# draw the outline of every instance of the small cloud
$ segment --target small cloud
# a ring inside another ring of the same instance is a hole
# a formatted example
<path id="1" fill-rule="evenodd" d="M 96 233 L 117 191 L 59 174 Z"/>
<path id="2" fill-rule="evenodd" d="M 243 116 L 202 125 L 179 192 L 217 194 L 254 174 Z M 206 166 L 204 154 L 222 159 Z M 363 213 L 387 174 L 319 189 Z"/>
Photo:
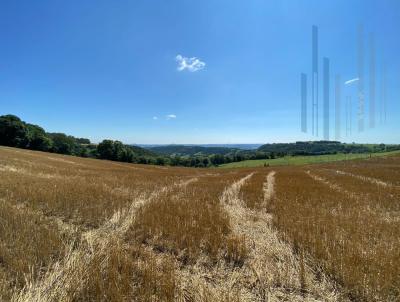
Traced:
<path id="1" fill-rule="evenodd" d="M 356 78 L 349 80 L 345 82 L 345 85 L 349 85 L 355 82 L 359 81 L 359 78 Z"/>
<path id="2" fill-rule="evenodd" d="M 152 120 L 153 119 L 154 120 L 158 120 L 158 117 L 157 116 L 153 116 Z"/>
<path id="3" fill-rule="evenodd" d="M 182 55 L 178 54 L 175 58 L 175 59 L 178 63 L 177 71 L 184 71 L 185 69 L 191 72 L 195 72 L 204 69 L 206 63 L 195 57 L 187 58 L 189 57 L 183 57 Z"/>
<path id="4" fill-rule="evenodd" d="M 168 120 L 172 119 L 176 119 L 177 116 L 174 114 L 168 114 L 170 115 L 166 115 L 166 119 Z"/>

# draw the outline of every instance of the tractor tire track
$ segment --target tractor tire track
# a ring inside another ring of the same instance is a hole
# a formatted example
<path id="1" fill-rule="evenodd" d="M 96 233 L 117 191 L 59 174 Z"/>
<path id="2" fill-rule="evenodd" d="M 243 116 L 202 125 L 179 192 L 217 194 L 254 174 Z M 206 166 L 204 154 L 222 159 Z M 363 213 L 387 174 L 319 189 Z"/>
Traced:
<path id="1" fill-rule="evenodd" d="M 245 207 L 244 203 L 240 198 L 240 189 L 247 181 L 251 181 L 252 173 L 226 187 L 221 196 L 220 201 L 229 215 L 233 235 L 239 238 L 244 238 L 247 251 L 247 256 L 242 265 L 232 266 L 221 260 L 211 268 L 203 266 L 200 261 L 194 265 L 181 270 L 180 274 L 184 282 L 181 290 L 185 295 L 184 301 L 191 301 L 198 302 L 207 300 L 207 297 L 213 297 L 214 301 L 328 301 L 346 301 L 336 289 L 336 285 L 323 275 L 318 280 L 312 268 L 301 260 L 289 243 L 283 241 L 278 231 L 273 228 L 271 215 L 263 211 L 256 211 Z M 264 190 L 264 201 L 270 201 L 274 194 L 275 172 L 271 171 L 266 178 L 266 182 L 263 186 Z M 305 275 L 301 276 L 302 267 Z M 304 288 L 303 279 L 305 280 L 306 288 Z"/>
<path id="2" fill-rule="evenodd" d="M 113 216 L 100 227 L 86 232 L 82 233 L 80 241 L 77 247 L 73 244 L 69 246 L 65 257 L 60 261 L 53 264 L 44 275 L 41 279 L 28 281 L 26 285 L 22 291 L 14 293 L 12 300 L 16 302 L 39 301 L 43 302 L 62 301 L 73 301 L 75 297 L 84 289 L 90 277 L 87 267 L 95 258 L 107 256 L 107 252 L 115 241 L 117 239 L 123 240 L 123 237 L 132 225 L 134 221 L 136 213 L 144 204 L 177 187 L 185 186 L 188 181 L 181 183 L 177 183 L 162 188 L 153 192 L 148 196 L 139 197 L 132 202 L 130 206 L 124 209 L 116 211 Z"/>

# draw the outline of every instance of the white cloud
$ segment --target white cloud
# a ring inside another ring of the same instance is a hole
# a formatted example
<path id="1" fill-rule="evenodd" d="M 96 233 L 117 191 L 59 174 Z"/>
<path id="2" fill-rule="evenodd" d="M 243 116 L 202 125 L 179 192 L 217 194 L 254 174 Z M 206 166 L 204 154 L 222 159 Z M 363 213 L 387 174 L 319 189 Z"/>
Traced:
<path id="1" fill-rule="evenodd" d="M 359 78 L 356 78 L 349 80 L 345 82 L 345 85 L 349 85 L 355 82 L 359 81 Z"/>
<path id="2" fill-rule="evenodd" d="M 153 119 L 154 120 L 158 120 L 158 117 L 157 116 L 153 116 L 152 120 Z"/>
<path id="3" fill-rule="evenodd" d="M 168 114 L 170 115 L 166 115 L 166 119 L 168 120 L 172 119 L 176 119 L 177 116 L 174 114 Z"/>
<path id="4" fill-rule="evenodd" d="M 195 72 L 204 69 L 206 63 L 202 61 L 196 57 L 189 58 L 187 57 L 183 57 L 182 55 L 178 54 L 175 58 L 178 63 L 177 71 L 184 71 L 185 69 L 191 72 Z"/>

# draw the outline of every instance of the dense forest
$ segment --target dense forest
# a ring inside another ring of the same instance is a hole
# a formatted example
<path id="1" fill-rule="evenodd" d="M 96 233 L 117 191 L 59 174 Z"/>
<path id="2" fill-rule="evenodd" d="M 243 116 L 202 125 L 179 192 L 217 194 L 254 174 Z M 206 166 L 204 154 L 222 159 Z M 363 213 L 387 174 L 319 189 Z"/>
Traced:
<path id="1" fill-rule="evenodd" d="M 335 141 L 310 141 L 308 142 L 284 143 L 266 144 L 259 147 L 258 151 L 271 153 L 272 152 L 281 155 L 289 155 L 293 156 L 300 155 L 320 155 L 342 153 L 369 153 L 384 152 L 391 151 L 400 150 L 400 145 L 371 144 L 348 144 Z"/>
<path id="2" fill-rule="evenodd" d="M 79 138 L 61 133 L 48 133 L 42 127 L 24 122 L 18 117 L 14 115 L 2 115 L 0 119 L 0 145 L 64 154 L 133 163 L 193 167 L 207 167 L 246 160 L 261 159 L 272 159 L 285 156 L 331 154 L 340 153 L 367 153 L 400 150 L 400 145 L 375 144 L 371 145 L 359 144 L 347 144 L 329 141 L 301 142 L 282 144 L 266 144 L 261 146 L 256 150 L 243 150 L 236 148 L 211 146 L 213 147 L 176 145 L 172 145 L 144 148 L 137 146 L 124 144 L 119 141 L 105 139 L 97 145 L 86 138 Z"/>

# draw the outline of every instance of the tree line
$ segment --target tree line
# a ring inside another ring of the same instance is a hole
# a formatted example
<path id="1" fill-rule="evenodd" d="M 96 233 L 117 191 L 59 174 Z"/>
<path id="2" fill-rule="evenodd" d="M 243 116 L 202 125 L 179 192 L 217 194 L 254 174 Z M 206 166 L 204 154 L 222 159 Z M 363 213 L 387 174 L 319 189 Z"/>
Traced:
<path id="1" fill-rule="evenodd" d="M 306 155 L 321 155 L 343 153 L 369 153 L 384 152 L 391 151 L 400 150 L 400 145 L 372 144 L 359 144 L 353 143 L 349 144 L 343 143 L 336 141 L 311 141 L 309 142 L 281 143 L 269 144 L 262 145 L 257 149 L 260 151 L 269 152 L 273 152 L 291 156 Z"/>
<path id="2" fill-rule="evenodd" d="M 213 154 L 190 154 L 170 155 L 159 153 L 136 146 L 123 144 L 119 141 L 105 139 L 100 144 L 93 144 L 88 138 L 79 138 L 61 133 L 48 133 L 40 126 L 24 122 L 18 117 L 14 115 L 2 115 L 0 119 L 0 145 L 15 147 L 62 154 L 132 163 L 175 166 L 196 167 L 208 167 L 217 166 L 228 163 L 259 159 L 272 159 L 286 156 L 332 154 L 339 153 L 367 153 L 400 150 L 400 145 L 370 144 L 345 144 L 338 142 L 327 141 L 301 142 L 282 144 L 266 144 L 255 150 L 237 150 L 233 149 L 224 154 L 219 153 Z M 213 148 L 205 148 L 206 151 Z"/>
<path id="3" fill-rule="evenodd" d="M 47 132 L 40 126 L 24 122 L 18 117 L 14 115 L 4 115 L 0 117 L 0 145 L 69 155 L 102 159 L 132 163 L 162 165 L 194 167 L 206 167 L 217 166 L 226 163 L 234 162 L 251 159 L 264 159 L 277 157 L 279 154 L 272 152 L 238 151 L 225 154 L 215 154 L 195 156 L 173 156 L 158 154 L 149 150 L 140 147 L 124 144 L 119 141 L 105 139 L 100 144 L 93 144 L 88 138 L 79 138 L 61 133 L 51 133 Z"/>
<path id="4" fill-rule="evenodd" d="M 82 138 L 76 138 L 72 136 L 68 136 L 63 133 L 48 133 L 40 126 L 27 123 L 23 121 L 15 115 L 5 115 L 0 117 L 0 145 L 16 147 L 34 150 L 51 152 L 64 154 L 79 155 L 83 155 L 86 150 L 82 146 L 85 144 L 90 144 L 90 140 Z"/>

